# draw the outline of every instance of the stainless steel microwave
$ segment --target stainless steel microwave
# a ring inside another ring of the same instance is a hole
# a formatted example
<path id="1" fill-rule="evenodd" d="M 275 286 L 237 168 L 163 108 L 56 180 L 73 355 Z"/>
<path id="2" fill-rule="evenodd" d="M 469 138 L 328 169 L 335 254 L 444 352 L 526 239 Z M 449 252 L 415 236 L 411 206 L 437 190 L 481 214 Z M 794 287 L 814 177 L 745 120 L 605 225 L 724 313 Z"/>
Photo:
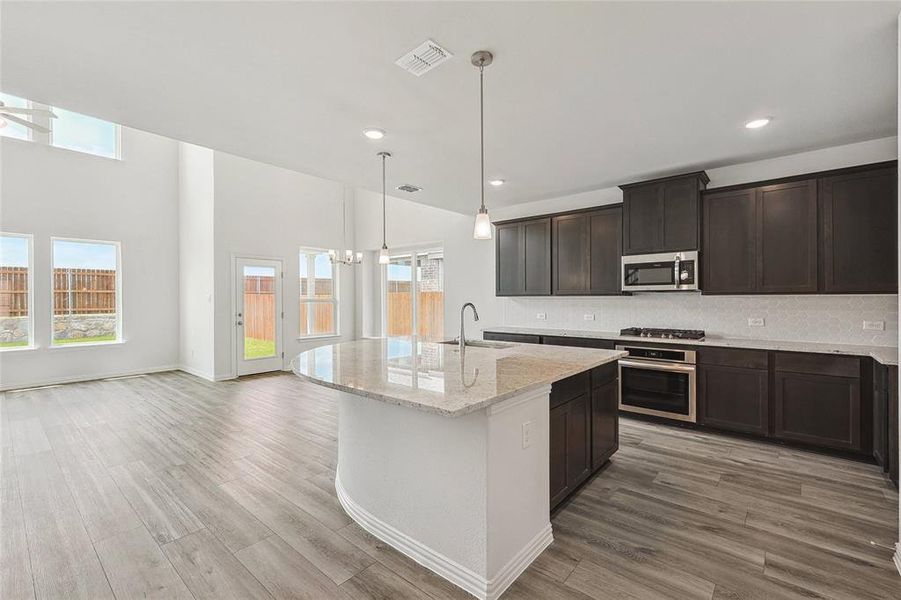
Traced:
<path id="1" fill-rule="evenodd" d="M 698 290 L 698 278 L 699 264 L 697 251 L 682 251 L 674 252 L 626 256 L 622 256 L 622 291 L 687 291 Z"/>

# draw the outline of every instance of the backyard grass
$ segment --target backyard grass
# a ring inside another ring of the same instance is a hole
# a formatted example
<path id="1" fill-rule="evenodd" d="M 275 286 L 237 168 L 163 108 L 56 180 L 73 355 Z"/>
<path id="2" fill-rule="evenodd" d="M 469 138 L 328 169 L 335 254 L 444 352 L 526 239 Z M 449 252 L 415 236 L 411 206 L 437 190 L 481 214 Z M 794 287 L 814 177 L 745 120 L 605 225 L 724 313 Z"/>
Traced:
<path id="1" fill-rule="evenodd" d="M 22 340 L 24 341 L 16 341 L 0 342 L 0 348 L 16 347 L 27 346 L 29 342 Z"/>
<path id="2" fill-rule="evenodd" d="M 57 345 L 79 343 L 90 343 L 112 341 L 116 341 L 116 337 L 115 334 L 109 335 L 90 337 L 61 339 L 54 339 L 52 344 Z"/>
<path id="3" fill-rule="evenodd" d="M 275 340 L 266 340 L 246 337 L 245 340 L 244 351 L 244 355 L 246 359 L 260 358 L 274 356 L 275 354 Z"/>

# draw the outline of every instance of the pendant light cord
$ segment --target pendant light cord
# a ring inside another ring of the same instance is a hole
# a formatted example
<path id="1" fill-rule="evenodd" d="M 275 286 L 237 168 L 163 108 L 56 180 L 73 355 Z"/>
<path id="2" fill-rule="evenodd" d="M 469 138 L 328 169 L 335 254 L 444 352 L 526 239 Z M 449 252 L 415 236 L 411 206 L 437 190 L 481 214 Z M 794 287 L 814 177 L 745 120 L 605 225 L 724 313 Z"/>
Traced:
<path id="1" fill-rule="evenodd" d="M 382 159 L 383 199 L 383 248 L 386 248 L 386 179 L 386 155 L 382 154 Z"/>
<path id="2" fill-rule="evenodd" d="M 481 61 L 479 66 L 480 76 L 480 145 L 481 185 L 481 211 L 484 212 L 485 208 L 484 190 L 485 176 L 484 151 L 484 111 L 483 88 L 483 81 L 484 61 Z"/>

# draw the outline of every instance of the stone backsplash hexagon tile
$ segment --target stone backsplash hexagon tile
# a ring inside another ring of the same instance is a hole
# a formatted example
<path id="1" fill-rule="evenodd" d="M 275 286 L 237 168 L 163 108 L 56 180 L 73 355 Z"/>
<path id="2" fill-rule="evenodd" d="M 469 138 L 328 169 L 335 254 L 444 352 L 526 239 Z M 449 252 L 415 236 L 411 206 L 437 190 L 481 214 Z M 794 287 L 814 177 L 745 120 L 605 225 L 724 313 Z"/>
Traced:
<path id="1" fill-rule="evenodd" d="M 625 297 L 565 298 L 502 298 L 504 325 L 510 326 L 612 331 L 631 326 L 705 329 L 709 336 L 889 346 L 898 346 L 898 295 L 836 296 L 705 296 L 694 293 L 648 293 Z M 884 321 L 884 331 L 863 330 L 863 321 Z M 764 318 L 764 327 L 748 327 L 748 318 Z M 537 313 L 546 313 L 547 320 L 536 320 Z M 595 320 L 585 321 L 584 314 L 594 314 Z"/>

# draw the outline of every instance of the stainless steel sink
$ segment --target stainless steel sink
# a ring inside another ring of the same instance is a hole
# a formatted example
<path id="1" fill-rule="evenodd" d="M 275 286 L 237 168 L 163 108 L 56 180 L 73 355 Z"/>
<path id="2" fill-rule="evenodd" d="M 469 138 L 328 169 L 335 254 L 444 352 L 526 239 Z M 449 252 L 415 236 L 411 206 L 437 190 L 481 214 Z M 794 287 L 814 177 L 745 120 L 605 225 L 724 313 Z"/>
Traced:
<path id="1" fill-rule="evenodd" d="M 495 349 L 504 349 L 513 347 L 516 344 L 502 342 L 478 340 L 466 340 L 465 346 L 470 347 L 477 347 Z M 440 342 L 441 344 L 458 345 L 460 340 L 448 340 Z"/>

